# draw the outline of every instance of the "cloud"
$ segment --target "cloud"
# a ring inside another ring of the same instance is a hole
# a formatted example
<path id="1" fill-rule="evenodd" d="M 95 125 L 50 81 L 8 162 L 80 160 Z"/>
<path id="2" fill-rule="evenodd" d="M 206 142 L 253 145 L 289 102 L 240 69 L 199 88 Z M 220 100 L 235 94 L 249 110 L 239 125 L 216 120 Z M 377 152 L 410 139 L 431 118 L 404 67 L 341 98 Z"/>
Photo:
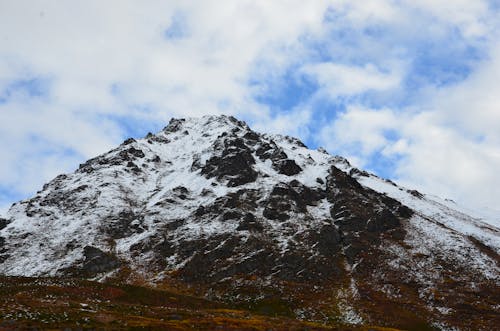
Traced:
<path id="1" fill-rule="evenodd" d="M 312 110 L 305 108 L 300 108 L 298 109 L 294 109 L 289 112 L 275 114 L 272 116 L 262 116 L 256 119 L 250 120 L 248 121 L 251 125 L 253 129 L 261 132 L 270 133 L 285 134 L 296 137 L 306 137 L 310 135 L 307 125 L 311 120 Z"/>
<path id="2" fill-rule="evenodd" d="M 372 110 L 357 106 L 350 106 L 346 112 L 340 114 L 334 122 L 322 128 L 319 139 L 325 143 L 325 147 L 331 150 L 335 150 L 342 154 L 353 154 L 366 159 L 376 151 L 384 149 L 390 142 L 386 135 L 389 130 L 397 130 L 400 126 L 401 122 L 392 111 L 387 109 L 381 110 Z"/>
<path id="3" fill-rule="evenodd" d="M 268 118 L 277 123 L 267 108 L 254 100 L 247 83 L 254 67 L 284 66 L 300 36 L 320 28 L 327 3 L 305 4 L 299 1 L 280 3 L 261 1 L 226 2 L 214 1 L 152 1 L 147 5 L 124 1 L 109 2 L 104 5 L 98 1 L 63 5 L 48 1 L 17 1 L 0 3 L 0 135 L 3 161 L 0 170 L 0 188 L 11 192 L 2 197 L 6 204 L 21 195 L 27 196 L 56 174 L 74 169 L 80 161 L 103 152 L 130 134 L 142 134 L 130 124 L 141 123 L 144 132 L 162 127 L 171 116 L 197 116 L 210 113 L 231 113 L 252 118 Z"/>
<path id="4" fill-rule="evenodd" d="M 406 185 L 448 198 L 452 198 L 467 206 L 496 206 L 497 198 L 500 194 L 500 180 L 497 175 L 497 170 L 500 166 L 500 151 L 497 144 L 493 144 L 485 140 L 470 140 L 460 129 L 452 127 L 442 122 L 442 114 L 438 111 L 416 112 L 409 110 L 404 113 L 392 109 L 376 110 L 353 106 L 348 108 L 332 125 L 323 127 L 319 140 L 327 143 L 327 147 L 353 159 L 356 166 L 369 168 L 378 163 L 373 163 L 373 158 L 382 157 L 389 159 L 393 168 L 391 177 Z M 380 173 L 385 170 L 371 168 L 371 170 Z"/>
<path id="5" fill-rule="evenodd" d="M 301 68 L 303 75 L 314 77 L 324 91 L 318 91 L 318 93 L 323 93 L 329 97 L 336 97 L 344 95 L 354 95 L 363 93 L 372 90 L 386 90 L 397 87 L 400 82 L 400 76 L 396 73 L 385 73 L 378 69 L 372 64 L 369 63 L 361 67 L 335 64 L 337 63 L 326 62 L 322 63 L 307 65 Z"/>
<path id="6" fill-rule="evenodd" d="M 430 13 L 434 17 L 440 21 L 446 22 L 450 25 L 459 29 L 462 34 L 466 37 L 475 37 L 487 35 L 490 27 L 487 22 L 488 16 L 492 14 L 489 10 L 489 5 L 487 1 L 470 1 L 466 0 L 440 1 L 424 0 L 419 2 L 409 1 L 405 1 L 408 5 L 418 10 Z"/>
<path id="7" fill-rule="evenodd" d="M 447 123 L 455 127 L 462 132 L 473 138 L 496 144 L 500 144 L 500 130 L 498 130 L 498 124 L 500 121 L 500 84 L 498 77 L 500 77 L 500 42 L 493 45 L 491 51 L 487 60 L 481 63 L 471 75 L 465 80 L 459 84 L 452 86 L 440 89 L 432 96 L 431 105 L 437 111 L 441 114 L 442 121 Z"/>
<path id="8" fill-rule="evenodd" d="M 375 0 L 356 2 L 345 0 L 317 1 L 150 1 L 146 4 L 129 1 L 92 1 L 64 4 L 41 0 L 35 1 L 0 2 L 0 142 L 2 161 L 0 168 L 0 207 L 30 194 L 56 174 L 72 170 L 82 161 L 105 151 L 130 135 L 139 136 L 162 127 L 172 115 L 177 117 L 224 113 L 241 117 L 260 130 L 298 135 L 310 146 L 325 145 L 333 152 L 341 153 L 382 174 L 433 192 L 471 198 L 497 194 L 493 168 L 497 166 L 500 137 L 495 127 L 498 122 L 498 78 L 500 67 L 498 8 L 488 1 L 409 1 Z"/>

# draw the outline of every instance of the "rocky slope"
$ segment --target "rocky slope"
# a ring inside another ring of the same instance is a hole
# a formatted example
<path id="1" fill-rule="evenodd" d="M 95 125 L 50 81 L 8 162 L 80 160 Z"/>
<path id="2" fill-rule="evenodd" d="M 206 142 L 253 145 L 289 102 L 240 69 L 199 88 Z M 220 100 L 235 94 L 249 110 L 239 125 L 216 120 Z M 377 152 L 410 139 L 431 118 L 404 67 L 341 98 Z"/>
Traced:
<path id="1" fill-rule="evenodd" d="M 209 116 L 197 119 L 174 119 L 160 132 L 138 140 L 129 139 L 114 150 L 86 162 L 74 173 L 57 176 L 32 198 L 12 205 L 5 219 L 0 219 L 0 273 L 9 276 L 68 276 L 106 280 L 118 279 L 132 283 L 140 281 L 159 287 L 171 286 L 184 287 L 209 299 L 262 308 L 273 314 L 285 314 L 301 319 L 324 323 L 364 324 L 369 323 L 418 330 L 460 329 L 469 330 L 490 330 L 498 325 L 500 314 L 499 264 L 500 229 L 466 213 L 452 203 L 409 190 L 353 167 L 344 159 L 321 150 L 310 150 L 296 138 L 255 133 L 243 122 L 224 116 Z"/>

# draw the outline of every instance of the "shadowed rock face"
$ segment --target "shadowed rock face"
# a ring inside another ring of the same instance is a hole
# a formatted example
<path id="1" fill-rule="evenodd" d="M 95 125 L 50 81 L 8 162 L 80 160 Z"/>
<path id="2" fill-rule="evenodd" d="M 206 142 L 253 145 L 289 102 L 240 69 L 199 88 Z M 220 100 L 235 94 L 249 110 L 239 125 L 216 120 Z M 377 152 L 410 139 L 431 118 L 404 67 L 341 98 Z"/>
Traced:
<path id="1" fill-rule="evenodd" d="M 117 268 L 122 264 L 119 261 L 116 257 L 97 248 L 90 246 L 84 246 L 84 255 L 85 259 L 82 266 L 82 271 L 84 275 L 90 276 L 94 276 L 99 273 L 108 272 Z"/>
<path id="2" fill-rule="evenodd" d="M 9 221 L 5 219 L 1 218 L 0 219 L 0 230 L 4 229 L 9 223 Z"/>
<path id="3" fill-rule="evenodd" d="M 134 212 L 130 210 L 122 210 L 116 215 L 110 215 L 106 220 L 105 224 L 102 225 L 102 231 L 107 234 L 110 238 L 115 239 L 119 239 L 128 237 L 134 234 L 138 234 L 144 231 L 142 224 L 143 220 L 143 216 Z"/>
<path id="4" fill-rule="evenodd" d="M 345 254 L 347 259 L 351 264 L 356 262 L 358 254 L 380 244 L 380 234 L 385 233 L 403 240 L 405 233 L 401 225 L 401 219 L 406 219 L 412 216 L 413 211 L 395 200 L 372 190 L 365 188 L 354 178 L 335 167 L 331 167 L 327 179 L 327 198 L 330 203 L 330 215 L 342 235 L 343 242 L 346 247 Z"/>
<path id="5" fill-rule="evenodd" d="M 170 239 L 168 254 L 185 257 L 189 261 L 181 268 L 180 276 L 186 281 L 213 282 L 239 275 L 256 275 L 262 277 L 272 276 L 279 279 L 289 281 L 308 281 L 319 282 L 329 277 L 340 277 L 345 274 L 341 262 L 345 257 L 351 265 L 358 261 L 358 253 L 371 249 L 380 242 L 380 233 L 400 231 L 404 237 L 404 232 L 400 227 L 400 220 L 409 216 L 399 214 L 400 203 L 369 189 L 363 187 L 353 178 L 332 166 L 326 179 L 327 183 L 324 188 L 306 186 L 296 179 L 289 182 L 279 182 L 269 191 L 262 189 L 242 189 L 218 198 L 209 204 L 199 206 L 191 217 L 201 224 L 206 220 L 218 221 L 229 226 L 233 224 L 237 225 L 235 232 L 211 237 L 207 236 L 201 239 L 183 241 L 180 245 L 175 243 L 175 238 Z M 329 201 L 330 209 L 325 218 L 319 219 L 310 212 L 320 204 Z M 280 233 L 273 234 L 270 228 L 275 221 L 281 227 Z M 277 240 L 284 240 L 288 249 L 281 250 Z M 306 227 L 302 230 L 297 230 L 301 225 Z"/>
<path id="6" fill-rule="evenodd" d="M 246 145 L 243 139 L 237 138 L 232 139 L 228 138 L 217 143 L 222 146 L 216 146 L 221 155 L 211 157 L 201 169 L 201 173 L 208 178 L 216 178 L 219 180 L 227 180 L 227 187 L 233 187 L 256 181 L 258 174 L 252 167 L 255 162 L 250 149 Z"/>

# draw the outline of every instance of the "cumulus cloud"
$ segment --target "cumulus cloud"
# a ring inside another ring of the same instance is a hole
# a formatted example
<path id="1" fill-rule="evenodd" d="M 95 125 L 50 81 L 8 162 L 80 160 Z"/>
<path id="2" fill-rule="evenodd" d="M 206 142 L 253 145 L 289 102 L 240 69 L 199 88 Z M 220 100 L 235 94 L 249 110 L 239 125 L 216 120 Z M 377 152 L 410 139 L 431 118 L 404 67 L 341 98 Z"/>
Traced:
<path id="1" fill-rule="evenodd" d="M 3 156 L 0 177 L 2 189 L 11 192 L 10 196 L 27 195 L 56 174 L 74 168 L 77 162 L 105 151 L 129 133 L 130 123 L 143 123 L 144 127 L 160 128 L 172 116 L 197 116 L 210 113 L 232 113 L 254 118 L 262 116 L 271 117 L 267 109 L 254 101 L 247 86 L 247 80 L 254 66 L 266 67 L 283 65 L 300 35 L 320 28 L 327 3 L 305 4 L 299 1 L 284 3 L 261 1 L 224 2 L 216 1 L 152 1 L 146 5 L 128 1 L 74 3 L 65 5 L 51 1 L 1 2 L 0 39 L 0 135 Z M 40 94 L 18 83 L 42 80 L 43 84 Z M 13 202 L 6 193 L 4 203 Z"/>
<path id="2" fill-rule="evenodd" d="M 336 97 L 344 95 L 356 95 L 371 90 L 386 90 L 397 87 L 400 82 L 400 76 L 396 73 L 385 73 L 376 68 L 373 64 L 367 64 L 361 67 L 345 65 L 340 65 L 335 63 L 328 62 L 306 65 L 301 68 L 303 74 L 311 77 L 317 81 L 322 89 L 317 93 L 322 93 L 329 97 Z"/>
<path id="3" fill-rule="evenodd" d="M 137 136 L 160 128 L 172 117 L 225 113 L 241 117 L 259 130 L 297 135 L 310 145 L 324 145 L 332 151 L 350 157 L 359 165 L 435 193 L 493 203 L 488 198 L 499 194 L 493 169 L 498 166 L 500 138 L 495 126 L 498 121 L 498 78 L 500 69 L 498 9 L 486 0 L 414 1 L 373 0 L 358 2 L 343 0 L 315 1 L 150 1 L 146 4 L 132 1 L 89 1 L 67 4 L 45 0 L 31 1 L 0 2 L 0 144 L 3 161 L 0 165 L 0 208 L 39 189 L 42 184 L 58 173 L 72 170 L 82 161 L 105 151 L 129 135 Z M 376 163 L 385 158 L 394 166 L 384 172 Z"/>
<path id="4" fill-rule="evenodd" d="M 332 123 L 323 127 L 320 133 L 319 140 L 325 142 L 325 147 L 331 150 L 336 150 L 343 154 L 349 154 L 366 159 L 373 153 L 378 150 L 382 150 L 388 146 L 390 141 L 386 136 L 386 132 L 390 130 L 399 130 L 402 121 L 397 118 L 393 111 L 388 109 L 380 110 L 372 110 L 357 106 L 350 106 L 347 111 L 339 115 L 337 119 Z M 363 167 L 364 163 L 357 166 Z"/>
<path id="5" fill-rule="evenodd" d="M 373 158 L 382 157 L 388 158 L 393 164 L 394 169 L 391 177 L 406 185 L 447 198 L 452 198 L 468 207 L 488 206 L 496 208 L 497 198 L 500 194 L 500 180 L 495 171 L 500 167 L 500 152 L 498 145 L 482 139 L 469 139 L 459 128 L 450 126 L 443 120 L 441 111 L 416 112 L 409 110 L 405 112 L 390 109 L 376 110 L 353 106 L 348 108 L 332 125 L 326 126 L 321 131 L 320 140 L 327 143 L 327 147 L 351 158 L 356 166 L 370 168 Z M 376 172 L 381 169 L 370 169 Z"/>

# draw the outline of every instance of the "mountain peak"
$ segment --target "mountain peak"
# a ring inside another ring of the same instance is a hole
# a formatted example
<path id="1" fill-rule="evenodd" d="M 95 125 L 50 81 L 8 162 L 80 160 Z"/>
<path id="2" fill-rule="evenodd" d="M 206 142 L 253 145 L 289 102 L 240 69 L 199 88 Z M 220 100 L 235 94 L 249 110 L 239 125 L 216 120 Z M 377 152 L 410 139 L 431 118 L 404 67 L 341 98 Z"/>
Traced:
<path id="1" fill-rule="evenodd" d="M 322 149 L 310 150 L 298 139 L 286 136 L 261 134 L 250 129 L 247 124 L 230 116 L 221 115 L 171 120 L 163 130 L 140 139 L 127 139 L 118 147 L 84 163 L 74 173 L 57 176 L 32 198 L 14 204 L 0 223 L 0 273 L 16 276 L 67 276 L 106 279 L 126 275 L 127 280 L 139 278 L 154 284 L 169 281 L 184 282 L 217 299 L 232 297 L 250 301 L 277 292 L 298 312 L 314 319 L 324 313 L 321 302 L 328 302 L 336 306 L 338 318 L 346 319 L 353 314 L 361 319 L 385 320 L 375 308 L 367 306 L 367 297 L 398 311 L 405 295 L 416 300 L 412 307 L 427 320 L 451 321 L 460 317 L 460 302 L 447 291 L 473 282 L 480 289 L 492 284 L 499 285 L 498 268 L 500 241 L 499 230 L 464 214 L 446 203 L 398 186 L 352 166 L 344 158 L 332 156 Z M 304 303 L 298 292 L 314 296 L 318 287 L 336 294 L 316 304 Z M 445 306 L 457 313 L 442 317 L 436 307 Z M 499 290 L 496 286 L 494 292 L 480 291 L 474 294 L 486 300 Z M 438 290 L 443 300 L 425 299 Z"/>
<path id="2" fill-rule="evenodd" d="M 201 117 L 173 118 L 169 122 L 167 126 L 162 130 L 165 132 L 176 132 L 182 129 L 189 130 L 187 129 L 207 131 L 214 128 L 223 127 L 221 126 L 242 129 L 251 130 L 245 122 L 239 120 L 232 116 L 222 115 L 206 115 Z"/>

